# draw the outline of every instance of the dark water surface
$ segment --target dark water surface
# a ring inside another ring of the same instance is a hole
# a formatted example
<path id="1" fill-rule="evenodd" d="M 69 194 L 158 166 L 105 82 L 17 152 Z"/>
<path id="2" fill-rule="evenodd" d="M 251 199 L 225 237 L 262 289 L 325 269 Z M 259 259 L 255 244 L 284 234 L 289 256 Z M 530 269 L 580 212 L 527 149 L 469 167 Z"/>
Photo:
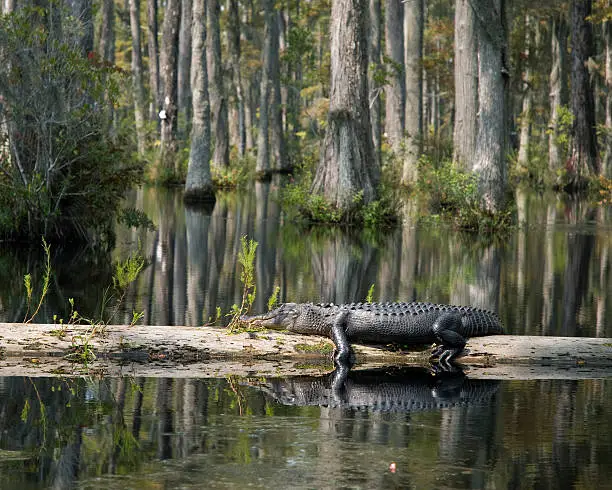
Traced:
<path id="1" fill-rule="evenodd" d="M 353 373 L 339 383 L 338 372 L 323 378 L 265 379 L 106 379 L 0 378 L 0 488 L 165 488 L 612 488 L 612 378 L 584 380 L 493 381 L 456 377 L 439 379 L 421 371 L 388 371 L 381 373 Z M 155 231 L 117 229 L 117 250 L 102 256 L 55 245 L 53 252 L 53 276 L 50 295 L 36 320 L 52 322 L 54 314 L 67 319 L 69 297 L 83 315 L 96 316 L 112 278 L 112 263 L 139 249 L 151 261 L 126 296 L 112 322 L 130 322 L 133 311 L 144 311 L 143 324 L 202 325 L 220 306 L 225 312 L 242 298 L 238 252 L 242 235 L 258 241 L 256 265 L 257 295 L 254 311 L 265 311 L 269 295 L 279 286 L 281 301 L 361 302 L 373 283 L 375 300 L 427 301 L 480 306 L 498 311 L 509 334 L 612 337 L 612 208 L 591 207 L 581 202 L 521 193 L 517 197 L 520 227 L 507 238 L 490 242 L 443 227 L 418 224 L 407 205 L 402 228 L 382 235 L 326 229 L 302 230 L 287 222 L 276 200 L 277 185 L 257 184 L 251 194 L 221 194 L 212 210 L 185 209 L 179 192 L 143 188 L 129 196 L 130 205 L 145 211 L 158 227 Z M 28 311 L 23 292 L 23 275 L 29 271 L 37 288 L 42 280 L 41 252 L 0 248 L 0 320 L 21 321 Z"/>
<path id="2" fill-rule="evenodd" d="M 347 383 L 353 401 L 372 395 L 367 406 L 296 406 L 306 401 L 314 403 L 325 390 L 326 378 L 262 379 L 127 379 L 80 380 L 0 378 L 0 488 L 174 489 L 190 488 L 610 488 L 612 480 L 612 379 L 582 380 L 499 381 L 459 379 L 436 380 L 426 373 L 406 372 L 383 375 L 356 376 Z M 385 395 L 405 404 L 373 404 L 372 399 L 384 400 Z M 24 411 L 24 400 L 29 400 L 29 410 Z"/>

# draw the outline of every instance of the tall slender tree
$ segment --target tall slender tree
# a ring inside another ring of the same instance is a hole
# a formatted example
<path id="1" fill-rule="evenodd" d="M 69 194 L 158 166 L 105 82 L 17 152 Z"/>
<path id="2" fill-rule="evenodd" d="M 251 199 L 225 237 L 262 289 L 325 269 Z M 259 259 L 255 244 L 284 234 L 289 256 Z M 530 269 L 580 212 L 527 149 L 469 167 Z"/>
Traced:
<path id="1" fill-rule="evenodd" d="M 147 44 L 149 63 L 149 84 L 150 88 L 149 117 L 152 120 L 157 120 L 158 116 L 158 112 L 161 107 L 159 61 L 158 30 L 158 7 L 157 0 L 147 0 Z"/>
<path id="2" fill-rule="evenodd" d="M 562 148 L 559 140 L 560 134 L 559 122 L 560 109 L 567 104 L 568 97 L 567 92 L 567 48 L 568 28 L 565 13 L 559 12 L 552 16 L 551 25 L 551 69 L 549 81 L 549 87 L 550 111 L 548 133 L 549 131 L 549 167 L 553 172 L 560 168 L 562 160 Z"/>
<path id="3" fill-rule="evenodd" d="M 364 202 L 368 203 L 376 198 L 376 188 L 379 178 L 379 169 L 376 165 L 372 146 L 367 85 L 367 48 L 366 25 L 368 3 L 364 0 L 333 0 L 331 20 L 331 83 L 330 102 L 327 127 L 320 159 L 311 190 L 324 196 L 328 202 L 345 211 L 350 209 L 358 192 L 362 192 Z"/>
<path id="4" fill-rule="evenodd" d="M 185 201 L 207 201 L 214 200 L 214 196 L 210 168 L 210 140 L 211 136 L 210 121 L 210 106 L 208 92 L 208 82 L 206 52 L 206 17 L 205 0 L 193 0 L 192 33 L 191 73 L 192 107 L 191 143 L 184 197 Z"/>
<path id="5" fill-rule="evenodd" d="M 165 178 L 173 173 L 178 176 L 177 141 L 177 97 L 178 47 L 181 10 L 181 0 L 167 0 L 162 32 L 162 44 L 160 60 L 160 70 L 164 88 L 164 98 L 162 102 L 161 121 L 160 169 L 161 173 L 157 176 Z"/>
<path id="6" fill-rule="evenodd" d="M 232 84 L 232 88 L 234 92 L 234 98 L 235 110 L 238 116 L 238 153 L 242 158 L 246 152 L 246 125 L 245 106 L 240 65 L 241 51 L 240 17 L 239 4 L 238 0 L 229 0 L 228 35 L 228 41 L 229 61 L 231 72 Z"/>
<path id="7" fill-rule="evenodd" d="M 423 113 L 422 109 L 423 91 L 423 68 L 422 64 L 423 50 L 424 20 L 424 7 L 423 0 L 414 0 L 404 3 L 405 67 L 406 100 L 405 107 L 405 151 L 401 181 L 402 185 L 411 185 L 417 180 L 417 166 L 421 151 L 423 135 Z"/>
<path id="8" fill-rule="evenodd" d="M 182 4 L 181 9 L 181 17 L 179 39 L 178 78 L 178 83 L 177 87 L 178 91 L 178 112 L 184 114 L 187 130 L 189 130 L 191 119 L 191 98 L 190 75 L 190 70 L 192 54 L 191 50 L 192 22 L 192 0 L 181 0 Z"/>
<path id="9" fill-rule="evenodd" d="M 370 114 L 373 144 L 377 165 L 381 165 L 381 138 L 382 134 L 381 127 L 381 89 L 377 80 L 377 76 L 380 72 L 382 67 L 381 60 L 381 0 L 369 0 L 369 12 L 370 22 L 368 51 L 369 63 L 368 76 L 369 96 Z"/>
<path id="10" fill-rule="evenodd" d="M 571 134 L 571 145 L 569 158 L 567 166 L 567 181 L 563 184 L 567 190 L 573 191 L 584 187 L 591 176 L 596 175 L 599 171 L 593 89 L 591 78 L 588 71 L 588 62 L 594 53 L 592 25 L 590 18 L 592 7 L 592 0 L 572 0 L 571 5 L 571 107 L 574 118 Z"/>
<path id="11" fill-rule="evenodd" d="M 387 84 L 385 90 L 385 133 L 394 152 L 398 153 L 403 139 L 404 127 L 405 89 L 404 52 L 403 6 L 401 0 L 390 0 L 386 2 L 385 15 L 385 54 L 389 64 L 389 72 Z"/>
<path id="12" fill-rule="evenodd" d="M 130 0 L 130 22 L 132 42 L 132 56 L 131 60 L 132 80 L 132 84 L 134 103 L 134 108 L 138 153 L 144 155 L 146 141 L 145 140 L 145 96 L 143 80 L 143 69 L 141 51 L 141 36 L 139 16 L 140 14 L 140 0 Z"/>
<path id="13" fill-rule="evenodd" d="M 223 84 L 220 30 L 220 9 L 219 0 L 207 0 L 207 15 L 208 19 L 207 40 L 207 58 L 208 68 L 212 131 L 214 142 L 214 150 L 212 160 L 212 166 L 216 168 L 226 168 L 229 164 L 229 140 L 228 117 L 228 105 Z"/>

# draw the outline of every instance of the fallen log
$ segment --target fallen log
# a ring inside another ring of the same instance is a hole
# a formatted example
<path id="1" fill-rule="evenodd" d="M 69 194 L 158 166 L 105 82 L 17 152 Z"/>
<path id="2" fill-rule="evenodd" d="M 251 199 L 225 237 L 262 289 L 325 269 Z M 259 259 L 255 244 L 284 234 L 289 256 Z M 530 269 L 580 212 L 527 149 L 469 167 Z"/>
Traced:
<path id="1" fill-rule="evenodd" d="M 333 344 L 326 338 L 273 331 L 230 333 L 226 329 L 206 327 L 146 326 L 113 325 L 94 327 L 88 325 L 26 324 L 0 323 L 0 376 L 24 375 L 31 376 L 79 376 L 96 374 L 110 376 L 216 377 L 231 375 L 274 375 L 279 376 L 321 374 L 333 370 L 331 359 Z M 612 376 L 612 339 L 569 337 L 547 337 L 501 335 L 473 338 L 468 342 L 466 355 L 458 359 L 458 363 L 470 370 L 470 376 L 491 378 L 576 377 L 595 377 Z M 428 366 L 429 346 L 417 346 L 409 350 L 382 346 L 368 346 L 355 344 L 356 369 L 368 369 L 392 365 Z"/>

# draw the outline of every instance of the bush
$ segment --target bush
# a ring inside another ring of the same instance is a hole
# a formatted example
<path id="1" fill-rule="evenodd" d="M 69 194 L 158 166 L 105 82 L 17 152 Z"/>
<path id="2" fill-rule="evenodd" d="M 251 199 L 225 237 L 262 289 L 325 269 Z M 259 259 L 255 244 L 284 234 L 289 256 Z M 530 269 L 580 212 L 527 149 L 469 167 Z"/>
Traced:
<path id="1" fill-rule="evenodd" d="M 131 158 L 125 144 L 107 141 L 109 115 L 124 77 L 114 66 L 98 60 L 92 52 L 84 54 L 79 43 L 82 27 L 78 21 L 52 3 L 49 8 L 25 8 L 0 18 L 0 94 L 2 102 L 0 115 L 0 237 L 16 239 L 46 236 L 51 239 L 69 238 L 81 241 L 91 241 L 110 231 L 120 201 L 125 191 L 141 179 L 142 165 Z"/>

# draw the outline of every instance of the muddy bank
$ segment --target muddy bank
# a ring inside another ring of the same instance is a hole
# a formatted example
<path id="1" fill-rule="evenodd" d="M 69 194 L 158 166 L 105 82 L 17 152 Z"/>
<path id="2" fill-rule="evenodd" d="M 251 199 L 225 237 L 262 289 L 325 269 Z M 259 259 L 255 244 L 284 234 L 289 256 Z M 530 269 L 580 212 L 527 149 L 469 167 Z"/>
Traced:
<path id="1" fill-rule="evenodd" d="M 200 327 L 132 326 L 112 325 L 92 331 L 92 326 L 70 326 L 63 328 L 57 325 L 0 323 L 0 376 L 48 376 L 52 375 L 75 376 L 95 374 L 113 376 L 215 377 L 231 375 L 250 375 L 279 376 L 321 374 L 333 370 L 331 359 L 333 344 L 326 338 L 268 331 L 232 334 L 221 328 Z M 612 339 L 515 336 L 508 335 L 473 338 L 467 343 L 468 354 L 458 360 L 475 377 L 517 378 L 592 377 L 612 376 Z M 418 346 L 409 350 L 355 345 L 356 369 L 395 365 L 428 366 L 429 346 Z"/>

